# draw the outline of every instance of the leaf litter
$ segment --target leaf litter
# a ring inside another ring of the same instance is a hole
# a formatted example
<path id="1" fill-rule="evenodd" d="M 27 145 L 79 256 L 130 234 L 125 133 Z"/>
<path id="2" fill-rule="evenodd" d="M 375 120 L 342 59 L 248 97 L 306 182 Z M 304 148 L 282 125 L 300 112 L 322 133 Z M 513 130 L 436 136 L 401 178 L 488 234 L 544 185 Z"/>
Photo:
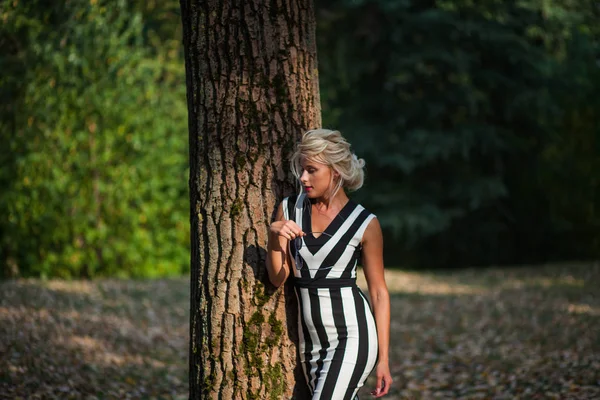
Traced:
<path id="1" fill-rule="evenodd" d="M 388 269 L 386 275 L 392 301 L 390 365 L 394 381 L 387 399 L 600 399 L 600 263 L 591 262 L 503 268 L 474 268 L 457 270 L 416 272 Z M 153 281 L 118 280 L 68 281 L 17 280 L 0 282 L 0 399 L 183 399 L 188 397 L 189 279 L 179 278 Z M 371 376 L 360 393 L 360 398 L 369 398 L 376 380 Z M 364 279 L 360 273 L 359 285 L 366 291 Z"/>

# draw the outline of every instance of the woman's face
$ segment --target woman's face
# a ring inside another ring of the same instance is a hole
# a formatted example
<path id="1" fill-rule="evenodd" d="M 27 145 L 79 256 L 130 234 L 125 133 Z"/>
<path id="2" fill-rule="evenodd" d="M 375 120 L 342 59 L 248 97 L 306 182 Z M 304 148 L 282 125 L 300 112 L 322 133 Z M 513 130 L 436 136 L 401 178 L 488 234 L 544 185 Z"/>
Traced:
<path id="1" fill-rule="evenodd" d="M 301 163 L 302 169 L 302 173 L 300 177 L 300 181 L 302 184 L 306 193 L 308 198 L 319 198 L 325 196 L 329 190 L 332 179 L 332 168 L 327 165 L 308 158 L 303 158 Z"/>

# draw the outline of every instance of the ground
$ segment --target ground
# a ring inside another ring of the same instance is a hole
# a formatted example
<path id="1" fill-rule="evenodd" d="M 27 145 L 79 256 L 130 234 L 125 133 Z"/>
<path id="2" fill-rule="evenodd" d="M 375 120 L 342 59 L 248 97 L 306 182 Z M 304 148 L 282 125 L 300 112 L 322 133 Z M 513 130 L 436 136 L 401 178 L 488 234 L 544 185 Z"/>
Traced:
<path id="1" fill-rule="evenodd" d="M 388 399 L 600 399 L 600 263 L 583 262 L 555 265 L 417 272 L 388 269 L 387 279 L 392 299 L 391 367 L 394 383 Z M 0 282 L 0 398 L 117 399 L 137 398 L 187 399 L 187 375 L 189 279 L 181 278 L 155 281 L 109 280 L 65 282 L 61 281 L 19 280 Z M 361 399 L 368 399 L 374 384 L 372 376 L 361 393 Z"/>

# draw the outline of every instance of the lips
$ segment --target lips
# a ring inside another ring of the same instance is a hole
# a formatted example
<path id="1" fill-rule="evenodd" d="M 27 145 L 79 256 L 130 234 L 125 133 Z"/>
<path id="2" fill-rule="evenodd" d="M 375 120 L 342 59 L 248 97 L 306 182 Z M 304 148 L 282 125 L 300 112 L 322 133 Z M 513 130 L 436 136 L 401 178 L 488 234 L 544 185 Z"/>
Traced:
<path id="1" fill-rule="evenodd" d="M 305 186 L 305 191 L 308 192 L 312 190 L 313 188 L 310 186 Z"/>

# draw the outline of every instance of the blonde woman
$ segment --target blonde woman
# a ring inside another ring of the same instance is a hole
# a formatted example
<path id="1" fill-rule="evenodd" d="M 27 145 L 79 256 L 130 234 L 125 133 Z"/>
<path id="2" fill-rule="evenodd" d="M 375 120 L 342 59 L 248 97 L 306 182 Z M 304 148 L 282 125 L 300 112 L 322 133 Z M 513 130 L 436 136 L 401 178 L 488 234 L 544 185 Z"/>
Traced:
<path id="1" fill-rule="evenodd" d="M 372 370 L 376 370 L 376 388 L 371 393 L 378 398 L 388 393 L 392 381 L 388 361 L 390 314 L 390 300 L 384 277 L 382 232 L 377 218 L 360 205 L 349 199 L 345 190 L 352 191 L 362 187 L 364 162 L 351 152 L 350 145 L 338 131 L 319 129 L 305 132 L 292 158 L 292 170 L 302 186 L 302 194 L 284 199 L 278 209 L 275 221 L 271 224 L 268 248 L 267 267 L 270 280 L 277 287 L 292 275 L 299 306 L 299 354 L 305 378 L 313 400 L 354 400 Z M 372 303 L 372 311 L 366 298 L 356 284 L 356 268 L 359 258 L 363 266 Z"/>

